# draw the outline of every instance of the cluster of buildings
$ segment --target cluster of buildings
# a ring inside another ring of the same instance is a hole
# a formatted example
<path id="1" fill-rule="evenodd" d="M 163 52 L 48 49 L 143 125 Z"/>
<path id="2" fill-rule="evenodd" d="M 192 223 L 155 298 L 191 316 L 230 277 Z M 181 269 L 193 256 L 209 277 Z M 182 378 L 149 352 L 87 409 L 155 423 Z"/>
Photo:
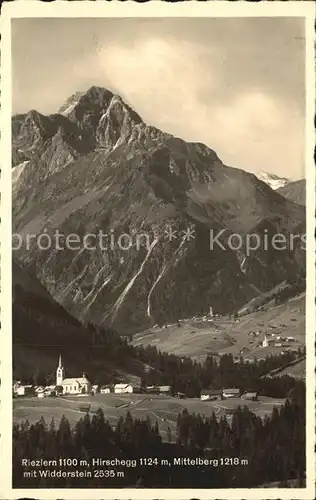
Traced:
<path id="1" fill-rule="evenodd" d="M 40 398 L 63 395 L 75 395 L 94 394 L 98 393 L 105 394 L 125 394 L 140 393 L 171 396 L 183 399 L 186 395 L 180 392 L 173 395 L 171 385 L 153 385 L 142 388 L 129 383 L 118 383 L 110 385 L 92 385 L 83 372 L 81 377 L 65 378 L 65 371 L 62 360 L 60 355 L 56 373 L 56 385 L 40 386 L 24 385 L 20 382 L 15 382 L 13 386 L 13 396 L 36 396 Z M 247 392 L 243 393 L 239 388 L 228 388 L 226 389 L 210 389 L 202 390 L 200 397 L 202 401 L 210 401 L 218 399 L 243 398 L 241 399 L 257 400 L 258 396 L 256 392 Z"/>
<path id="2" fill-rule="evenodd" d="M 56 384 L 54 385 L 43 386 L 25 385 L 20 382 L 15 382 L 13 385 L 13 397 L 26 396 L 36 396 L 39 398 L 62 395 L 73 395 L 94 394 L 98 393 L 105 394 L 115 393 L 116 394 L 128 394 L 144 392 L 150 394 L 171 395 L 171 385 L 157 386 L 150 386 L 145 389 L 130 383 L 119 383 L 108 385 L 93 385 L 88 379 L 84 372 L 81 377 L 67 378 L 65 376 L 65 371 L 62 360 L 60 355 L 56 373 Z M 180 392 L 178 397 L 181 397 Z"/>
<path id="3" fill-rule="evenodd" d="M 147 386 L 145 390 L 145 391 L 147 394 L 166 395 L 171 395 L 172 393 L 171 386 L 169 385 L 163 385 L 159 386 L 154 385 L 150 386 Z"/>
<path id="4" fill-rule="evenodd" d="M 296 342 L 295 341 L 294 337 L 290 336 L 283 336 L 272 333 L 272 334 L 268 335 L 266 334 L 263 339 L 261 345 L 263 347 L 271 347 L 269 346 L 276 347 L 290 347 L 288 346 Z"/>
<path id="5" fill-rule="evenodd" d="M 47 385 L 49 386 L 22 384 L 22 381 L 18 381 L 13 384 L 13 397 L 26 396 L 36 396 L 40 398 L 51 396 L 56 396 L 56 385 Z"/>
<path id="6" fill-rule="evenodd" d="M 127 383 L 119 383 L 119 384 L 96 386 L 92 386 L 92 391 L 95 393 L 107 394 L 112 393 L 119 394 L 134 393 L 139 393 L 166 396 L 174 396 L 180 398 L 184 398 L 186 394 L 179 392 L 173 395 L 171 385 L 154 385 L 143 387 L 138 386 Z"/>
<path id="7" fill-rule="evenodd" d="M 247 400 L 258 401 L 258 393 L 254 391 L 247 391 L 243 393 L 239 388 L 228 388 L 226 389 L 206 389 L 201 391 L 201 395 L 200 397 L 202 401 L 213 401 L 219 399 L 224 400 L 226 399 L 239 398 Z"/>
<path id="8" fill-rule="evenodd" d="M 16 396 L 21 396 L 34 395 L 35 388 L 31 385 L 25 385 L 23 384 L 19 381 L 18 381 L 13 384 L 13 395 Z"/>
<path id="9" fill-rule="evenodd" d="M 221 318 L 220 314 L 214 314 L 212 306 L 210 306 L 209 311 L 208 313 L 202 316 L 198 315 L 191 317 L 178 319 L 176 323 L 165 324 L 160 326 L 159 324 L 156 324 L 152 327 L 153 329 L 160 328 L 164 329 L 169 328 L 176 326 L 181 326 L 181 324 L 189 323 L 194 322 L 209 322 L 213 324 L 214 317 L 215 318 Z"/>
<path id="10" fill-rule="evenodd" d="M 125 394 L 140 393 L 142 389 L 138 386 L 128 383 L 116 383 L 118 384 L 104 385 L 93 385 L 92 388 L 92 393 L 97 394 L 95 393 L 107 394 L 111 393 L 120 394 Z"/>
<path id="11" fill-rule="evenodd" d="M 69 378 L 65 378 L 65 372 L 60 355 L 56 373 L 56 384 L 44 386 L 25 385 L 20 382 L 15 382 L 13 385 L 13 396 L 36 396 L 39 398 L 68 394 L 72 395 L 85 394 L 91 393 L 92 389 L 92 385 L 83 372 L 82 377 Z"/>
<path id="12" fill-rule="evenodd" d="M 242 358 L 243 363 L 254 363 L 255 359 L 259 362 L 266 359 L 263 350 L 260 357 L 260 348 L 276 348 L 276 353 L 284 354 L 287 352 L 298 352 L 300 347 L 302 347 L 298 341 L 292 336 L 283 336 L 277 333 L 266 333 L 262 339 L 261 334 L 262 336 L 261 330 L 249 333 L 250 337 L 259 337 L 258 341 L 252 340 L 249 342 L 249 346 L 243 346 L 239 351 L 238 355 L 234 356 L 234 363 L 240 363 Z M 273 329 L 277 327 L 269 327 Z"/>

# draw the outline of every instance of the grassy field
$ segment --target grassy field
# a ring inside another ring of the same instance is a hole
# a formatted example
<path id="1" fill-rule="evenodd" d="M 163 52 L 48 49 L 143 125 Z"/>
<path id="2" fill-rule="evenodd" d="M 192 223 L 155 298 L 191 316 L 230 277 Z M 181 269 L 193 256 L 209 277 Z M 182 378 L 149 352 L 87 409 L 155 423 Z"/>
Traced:
<path id="1" fill-rule="evenodd" d="M 236 322 L 229 318 L 215 318 L 214 322 L 197 320 L 180 321 L 180 325 L 168 325 L 164 328 L 153 328 L 135 335 L 133 339 L 133 345 L 154 345 L 160 350 L 182 356 L 188 356 L 198 360 L 203 360 L 207 354 L 217 353 L 230 353 L 235 356 L 239 355 L 242 349 L 245 349 L 244 358 L 258 357 L 265 357 L 270 354 L 279 354 L 283 348 L 275 347 L 261 348 L 260 344 L 265 334 L 273 333 L 282 336 L 292 336 L 295 340 L 293 347 L 303 346 L 305 342 L 305 294 L 301 294 L 278 306 L 272 306 L 264 311 L 257 311 L 251 314 L 240 317 Z M 251 336 L 252 332 L 260 332 L 258 337 Z"/>
<path id="2" fill-rule="evenodd" d="M 177 415 L 185 408 L 191 413 L 195 412 L 205 416 L 211 416 L 213 410 L 218 417 L 225 414 L 227 410 L 237 408 L 238 405 L 242 406 L 247 405 L 251 411 L 262 417 L 271 413 L 274 406 L 280 406 L 285 401 L 261 396 L 257 402 L 243 400 L 239 398 L 227 400 L 220 400 L 209 402 L 200 400 L 195 398 L 182 400 L 170 397 L 161 396 L 133 395 L 100 394 L 93 396 L 49 398 L 41 399 L 35 398 L 16 398 L 13 402 L 13 417 L 15 424 L 27 419 L 31 423 L 35 423 L 43 416 L 48 424 L 53 416 L 57 424 L 64 414 L 73 425 L 84 415 L 79 409 L 81 404 L 90 404 L 90 413 L 93 414 L 98 408 L 102 408 L 107 419 L 114 426 L 120 416 L 125 416 L 129 410 L 133 417 L 143 419 L 149 416 L 152 422 L 158 421 L 160 431 L 163 437 L 166 437 L 169 425 L 173 436 L 176 428 Z M 227 415 L 228 420 L 233 417 Z"/>
<path id="3" fill-rule="evenodd" d="M 140 333 L 133 337 L 133 346 L 146 345 L 156 346 L 159 350 L 175 354 L 179 356 L 188 356 L 196 358 L 203 356 L 209 352 L 219 352 L 231 346 L 234 342 L 225 333 L 223 327 L 218 324 L 214 324 L 206 322 L 201 325 L 200 322 L 191 320 L 187 322 L 181 322 L 180 326 L 174 325 L 167 326 L 166 328 L 153 328 Z"/>

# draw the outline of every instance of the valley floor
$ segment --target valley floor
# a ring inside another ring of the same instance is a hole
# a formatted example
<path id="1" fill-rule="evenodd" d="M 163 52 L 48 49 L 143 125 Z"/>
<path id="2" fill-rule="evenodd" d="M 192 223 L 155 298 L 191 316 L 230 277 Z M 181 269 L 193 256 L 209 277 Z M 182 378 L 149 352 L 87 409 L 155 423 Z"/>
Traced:
<path id="1" fill-rule="evenodd" d="M 278 407 L 283 404 L 285 400 L 260 396 L 258 401 L 248 401 L 238 398 L 233 398 L 228 400 L 202 401 L 196 398 L 180 399 L 162 396 L 134 394 L 123 395 L 111 394 L 98 394 L 94 396 L 89 395 L 82 397 L 63 397 L 39 399 L 35 397 L 13 399 L 13 419 L 15 424 L 27 420 L 32 424 L 38 421 L 43 416 L 48 425 L 53 416 L 57 425 L 63 415 L 74 425 L 84 414 L 80 409 L 80 405 L 90 405 L 90 414 L 93 415 L 100 406 L 111 425 L 115 426 L 120 416 L 125 416 L 128 410 L 134 418 L 145 419 L 148 415 L 153 423 L 158 421 L 160 432 L 164 439 L 167 439 L 168 426 L 174 439 L 178 414 L 186 408 L 191 413 L 199 413 L 206 417 L 211 416 L 213 412 L 219 417 L 223 416 L 228 411 L 241 406 L 248 406 L 251 411 L 261 417 L 271 413 L 274 406 Z M 229 422 L 232 416 L 227 414 L 227 419 Z"/>

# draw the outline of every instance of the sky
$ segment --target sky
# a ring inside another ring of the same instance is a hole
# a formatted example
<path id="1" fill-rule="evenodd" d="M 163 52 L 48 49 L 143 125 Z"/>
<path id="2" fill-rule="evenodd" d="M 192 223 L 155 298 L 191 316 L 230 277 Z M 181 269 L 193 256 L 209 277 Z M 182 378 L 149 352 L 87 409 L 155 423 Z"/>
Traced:
<path id="1" fill-rule="evenodd" d="M 103 86 L 120 95 L 148 123 L 185 140 L 201 142 L 214 149 L 225 164 L 253 172 L 265 171 L 296 180 L 304 176 L 305 78 L 305 45 L 304 20 L 297 18 L 133 18 L 117 19 L 94 18 L 14 19 L 12 23 L 12 72 L 13 114 L 35 109 L 44 114 L 55 113 L 73 92 L 85 90 L 94 85 Z"/>

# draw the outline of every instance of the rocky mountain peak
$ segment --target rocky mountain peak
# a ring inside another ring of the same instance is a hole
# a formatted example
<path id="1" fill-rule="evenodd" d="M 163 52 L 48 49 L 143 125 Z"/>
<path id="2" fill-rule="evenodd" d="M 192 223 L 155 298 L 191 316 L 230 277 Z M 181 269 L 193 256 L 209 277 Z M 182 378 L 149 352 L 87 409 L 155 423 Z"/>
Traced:
<path id="1" fill-rule="evenodd" d="M 37 131 L 41 132 L 45 132 L 45 117 L 35 110 L 31 110 L 26 114 L 25 119 L 23 124 L 23 128 L 30 127 L 34 127 Z"/>
<path id="2" fill-rule="evenodd" d="M 88 109 L 90 113 L 100 113 L 102 109 L 106 108 L 113 96 L 112 92 L 106 89 L 98 87 L 93 86 L 85 92 L 77 92 L 70 97 L 60 109 L 59 112 L 73 121 L 81 121 Z"/>
<path id="3" fill-rule="evenodd" d="M 59 113 L 75 124 L 83 134 L 85 142 L 90 144 L 91 147 L 98 146 L 104 148 L 112 148 L 120 141 L 121 143 L 129 139 L 133 130 L 137 124 L 141 124 L 142 120 L 139 115 L 128 106 L 119 95 L 113 94 L 110 90 L 96 86 L 92 86 L 85 92 L 77 92 L 70 97 L 59 110 Z"/>

